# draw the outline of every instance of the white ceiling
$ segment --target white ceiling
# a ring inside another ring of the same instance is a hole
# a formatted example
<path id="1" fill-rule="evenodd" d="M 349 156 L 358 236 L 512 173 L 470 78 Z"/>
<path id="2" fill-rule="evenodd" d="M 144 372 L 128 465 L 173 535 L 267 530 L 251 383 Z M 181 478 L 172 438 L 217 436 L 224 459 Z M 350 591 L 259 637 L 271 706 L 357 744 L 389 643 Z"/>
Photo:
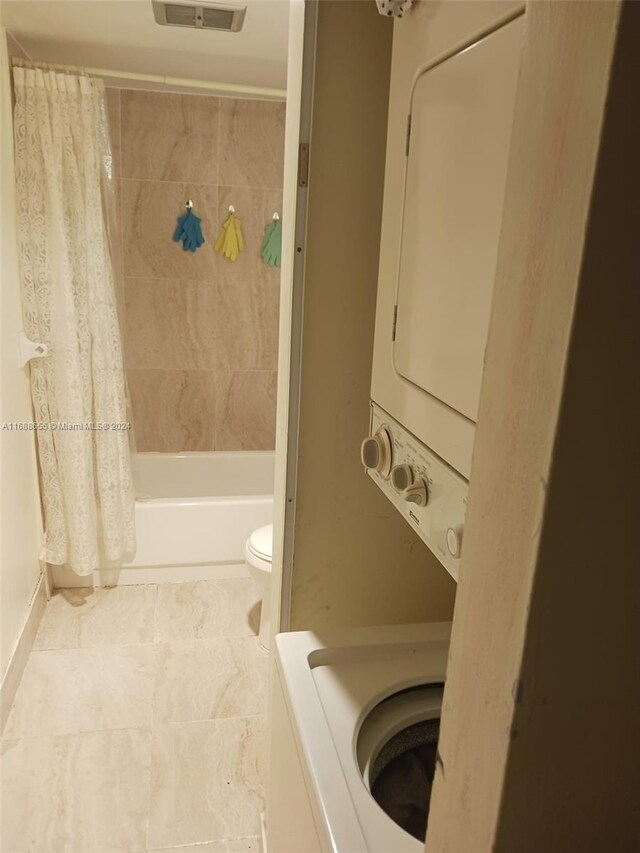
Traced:
<path id="1" fill-rule="evenodd" d="M 200 30 L 158 25 L 155 21 L 150 0 L 0 0 L 2 23 L 15 37 L 33 60 L 221 82 L 266 87 L 284 88 L 286 83 L 288 0 L 230 0 L 248 7 L 243 28 L 239 33 Z"/>

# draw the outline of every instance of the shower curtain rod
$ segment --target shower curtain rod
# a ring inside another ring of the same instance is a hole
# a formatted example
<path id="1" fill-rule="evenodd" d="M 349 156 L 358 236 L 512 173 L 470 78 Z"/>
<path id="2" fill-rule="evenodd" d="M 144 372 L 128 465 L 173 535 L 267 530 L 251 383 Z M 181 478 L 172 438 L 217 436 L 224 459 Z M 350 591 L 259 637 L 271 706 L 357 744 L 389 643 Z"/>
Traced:
<path id="1" fill-rule="evenodd" d="M 154 83 L 172 87 L 193 88 L 249 96 L 285 100 L 287 91 L 283 89 L 199 80 L 186 78 L 115 70 L 82 66 L 75 67 L 66 65 L 40 63 L 36 62 L 32 64 L 65 72 L 74 71 L 81 71 L 88 75 L 116 79 Z M 15 57 L 12 64 L 23 66 L 31 64 Z"/>

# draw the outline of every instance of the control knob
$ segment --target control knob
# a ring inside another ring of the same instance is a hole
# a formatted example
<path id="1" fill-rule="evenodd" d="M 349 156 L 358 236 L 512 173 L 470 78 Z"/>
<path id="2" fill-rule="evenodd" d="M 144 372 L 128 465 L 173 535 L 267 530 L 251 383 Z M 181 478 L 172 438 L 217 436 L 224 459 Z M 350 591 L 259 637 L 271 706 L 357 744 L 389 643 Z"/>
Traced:
<path id="1" fill-rule="evenodd" d="M 410 465 L 406 464 L 399 464 L 392 468 L 390 476 L 392 484 L 398 492 L 404 492 L 409 486 L 413 484 L 413 471 Z"/>
<path id="2" fill-rule="evenodd" d="M 414 475 L 412 467 L 409 464 L 404 463 L 394 466 L 391 470 L 390 479 L 395 489 L 401 494 L 405 501 L 421 506 L 425 506 L 428 501 L 428 491 L 426 483 L 423 478 L 414 479 Z"/>
<path id="3" fill-rule="evenodd" d="M 384 478 L 388 478 L 391 470 L 392 460 L 392 447 L 390 434 L 384 427 L 380 427 L 375 434 L 364 439 L 361 445 L 361 460 L 365 468 L 374 470 L 381 474 Z"/>
<path id="4" fill-rule="evenodd" d="M 423 478 L 419 478 L 405 489 L 403 494 L 404 500 L 422 507 L 427 505 L 428 500 L 428 491 L 426 483 Z"/>
<path id="5" fill-rule="evenodd" d="M 459 558 L 460 556 L 462 544 L 462 526 L 457 526 L 455 527 L 448 527 L 446 534 L 446 539 L 447 547 L 451 555 L 455 558 Z"/>

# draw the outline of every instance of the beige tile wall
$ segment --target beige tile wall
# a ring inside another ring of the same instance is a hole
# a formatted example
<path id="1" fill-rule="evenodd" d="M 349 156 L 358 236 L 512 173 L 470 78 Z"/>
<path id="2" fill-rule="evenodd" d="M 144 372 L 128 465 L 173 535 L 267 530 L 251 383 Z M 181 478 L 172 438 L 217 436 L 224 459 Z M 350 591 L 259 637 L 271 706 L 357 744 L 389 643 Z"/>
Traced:
<path id="1" fill-rule="evenodd" d="M 263 231 L 275 211 L 281 211 L 284 131 L 284 103 L 143 91 L 107 89 L 115 172 L 118 179 L 121 220 L 124 348 L 137 448 L 142 451 L 269 449 L 274 447 L 279 293 L 279 270 L 267 267 L 258 256 Z M 246 248 L 235 264 L 214 253 L 213 247 L 230 203 L 242 221 Z M 206 243 L 195 253 L 184 252 L 172 239 L 175 223 L 189 197 L 201 222 Z"/>

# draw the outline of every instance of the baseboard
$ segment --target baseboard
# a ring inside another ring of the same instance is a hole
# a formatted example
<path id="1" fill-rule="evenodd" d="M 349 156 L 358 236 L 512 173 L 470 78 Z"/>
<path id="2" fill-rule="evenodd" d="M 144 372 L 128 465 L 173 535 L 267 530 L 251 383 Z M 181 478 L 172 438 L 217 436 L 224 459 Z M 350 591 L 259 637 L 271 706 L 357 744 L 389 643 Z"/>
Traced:
<path id="1" fill-rule="evenodd" d="M 41 574 L 30 603 L 26 619 L 10 660 L 4 678 L 0 687 L 0 731 L 3 731 L 23 675 L 26 664 L 33 646 L 36 635 L 45 610 L 47 599 L 45 580 Z"/>
<path id="2" fill-rule="evenodd" d="M 117 586 L 168 583 L 180 583 L 198 581 L 250 577 L 245 562 L 236 563 L 154 567 L 126 567 L 119 569 L 95 570 L 91 576 L 79 576 L 67 568 L 59 566 L 52 566 L 53 588 L 69 588 Z"/>

